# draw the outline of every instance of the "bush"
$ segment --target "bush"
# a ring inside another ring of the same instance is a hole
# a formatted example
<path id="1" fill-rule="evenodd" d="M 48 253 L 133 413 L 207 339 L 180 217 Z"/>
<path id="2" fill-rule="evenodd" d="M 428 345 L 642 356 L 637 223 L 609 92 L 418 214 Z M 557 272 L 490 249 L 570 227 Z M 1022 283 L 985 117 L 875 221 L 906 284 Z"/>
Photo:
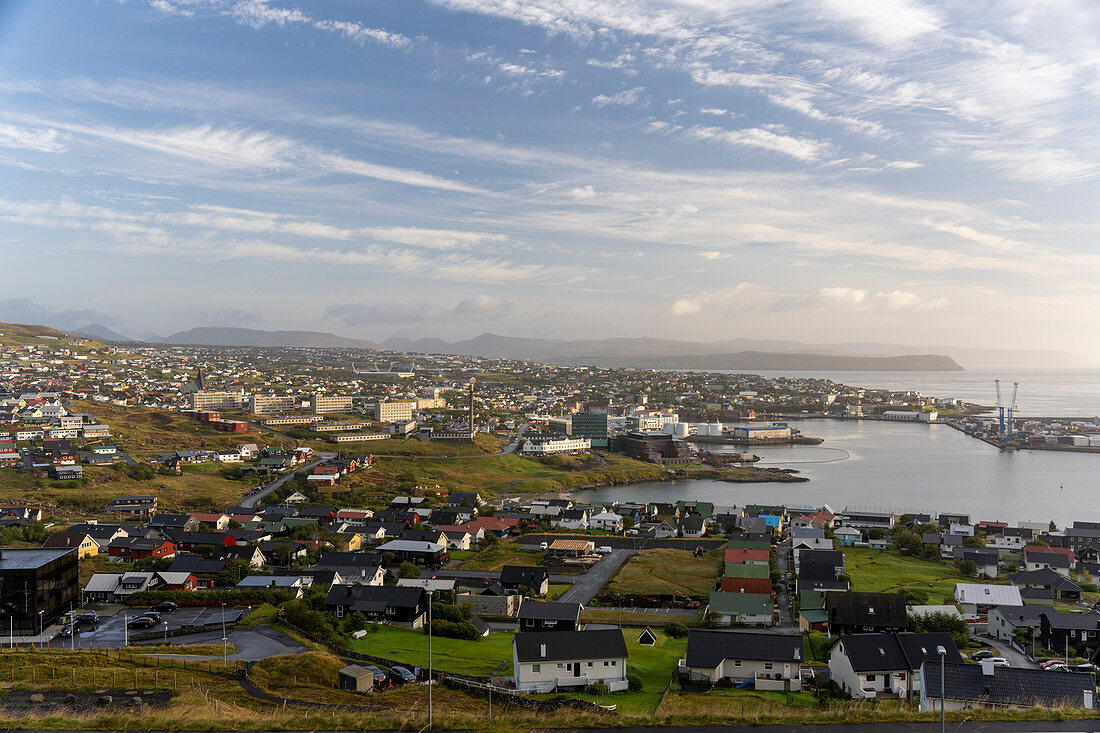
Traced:
<path id="1" fill-rule="evenodd" d="M 641 678 L 637 674 L 631 673 L 627 673 L 628 688 L 630 692 L 642 692 L 644 689 L 644 685 Z"/>
<path id="2" fill-rule="evenodd" d="M 472 607 L 468 605 L 433 604 L 432 611 L 433 621 L 442 620 L 458 623 L 466 621 L 472 616 Z"/>
<path id="3" fill-rule="evenodd" d="M 479 639 L 480 635 L 475 627 L 470 623 L 465 621 L 457 622 L 433 618 L 430 628 L 432 636 L 437 636 L 472 641 Z"/>
<path id="4" fill-rule="evenodd" d="M 165 601 L 172 601 L 181 606 L 218 606 L 223 603 L 228 606 L 258 606 L 266 603 L 277 606 L 291 599 L 292 595 L 287 591 L 270 589 L 258 589 L 246 591 L 226 590 L 166 591 L 147 591 L 134 594 L 126 598 L 124 602 L 126 606 L 150 606 Z"/>
<path id="5" fill-rule="evenodd" d="M 399 573 L 400 577 L 406 579 L 415 579 L 420 577 L 421 573 L 420 569 L 413 563 L 409 561 L 405 561 L 400 564 Z"/>
<path id="6" fill-rule="evenodd" d="M 586 693 L 596 695 L 606 695 L 609 691 L 606 684 L 601 682 L 597 682 L 588 686 L 586 689 Z"/>
<path id="7" fill-rule="evenodd" d="M 671 622 L 665 625 L 664 630 L 667 636 L 671 638 L 681 638 L 688 635 L 689 629 L 685 624 L 678 622 Z"/>

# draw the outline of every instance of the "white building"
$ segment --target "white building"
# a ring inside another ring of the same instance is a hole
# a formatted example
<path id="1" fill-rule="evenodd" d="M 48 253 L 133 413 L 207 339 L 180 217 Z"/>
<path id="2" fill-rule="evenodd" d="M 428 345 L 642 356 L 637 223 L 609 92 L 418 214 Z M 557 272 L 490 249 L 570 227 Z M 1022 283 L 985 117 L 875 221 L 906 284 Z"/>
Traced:
<path id="1" fill-rule="evenodd" d="M 622 531 L 623 527 L 623 517 L 617 513 L 609 512 L 605 512 L 591 516 L 589 520 L 589 527 L 593 529 L 617 532 Z"/>
<path id="2" fill-rule="evenodd" d="M 521 451 L 525 455 L 541 456 L 557 454 L 580 453 L 589 451 L 591 447 L 591 440 L 587 438 L 554 435 L 556 436 L 534 436 L 527 438 Z"/>
<path id="3" fill-rule="evenodd" d="M 521 691 L 546 693 L 561 689 L 583 687 L 602 682 L 613 692 L 627 689 L 626 671 L 628 654 L 622 632 L 617 629 L 578 631 L 524 632 L 513 635 L 513 666 L 516 690 Z"/>

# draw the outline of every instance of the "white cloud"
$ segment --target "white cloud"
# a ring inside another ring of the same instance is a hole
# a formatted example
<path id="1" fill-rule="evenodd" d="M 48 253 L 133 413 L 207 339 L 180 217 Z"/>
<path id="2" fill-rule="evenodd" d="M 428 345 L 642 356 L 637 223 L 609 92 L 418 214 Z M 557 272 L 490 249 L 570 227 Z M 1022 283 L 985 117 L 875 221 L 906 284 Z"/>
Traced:
<path id="1" fill-rule="evenodd" d="M 908 44 L 919 37 L 937 30 L 942 22 L 938 13 L 920 2 L 913 0 L 823 0 L 823 18 L 834 23 L 837 28 L 852 29 L 852 22 L 864 39 L 881 46 L 894 46 Z"/>
<path id="2" fill-rule="evenodd" d="M 692 126 L 685 131 L 685 135 L 691 139 L 708 142 L 717 142 L 733 147 L 757 149 L 782 154 L 804 162 L 815 162 L 827 156 L 833 147 L 828 143 L 807 138 L 782 134 L 758 127 L 733 130 L 709 126 Z"/>
<path id="3" fill-rule="evenodd" d="M 610 105 L 632 106 L 638 104 L 641 93 L 645 91 L 645 87 L 638 86 L 632 88 L 608 95 L 602 94 L 598 95 L 591 100 L 591 105 L 600 108 Z"/>
<path id="4" fill-rule="evenodd" d="M 397 323 L 445 322 L 473 322 L 499 319 L 511 313 L 516 304 L 488 294 L 478 294 L 466 298 L 449 308 L 438 303 L 420 300 L 404 301 L 389 301 L 375 304 L 353 303 L 334 304 L 327 307 L 321 317 L 325 320 L 338 320 L 348 325 L 367 325 Z"/>
<path id="5" fill-rule="evenodd" d="M 816 310 L 820 309 L 875 313 L 924 312 L 941 309 L 949 303 L 946 299 L 926 299 L 911 291 L 897 290 L 886 292 L 872 292 L 862 288 L 846 287 L 826 287 L 807 293 L 780 293 L 760 284 L 744 282 L 730 288 L 706 291 L 675 300 L 669 310 L 669 316 L 688 316 L 706 313 L 718 316 L 745 313 Z"/>
<path id="6" fill-rule="evenodd" d="M 21 127 L 0 122 L 0 147 L 23 149 L 41 152 L 56 153 L 65 150 L 62 136 L 57 130 L 49 128 L 35 128 Z"/>

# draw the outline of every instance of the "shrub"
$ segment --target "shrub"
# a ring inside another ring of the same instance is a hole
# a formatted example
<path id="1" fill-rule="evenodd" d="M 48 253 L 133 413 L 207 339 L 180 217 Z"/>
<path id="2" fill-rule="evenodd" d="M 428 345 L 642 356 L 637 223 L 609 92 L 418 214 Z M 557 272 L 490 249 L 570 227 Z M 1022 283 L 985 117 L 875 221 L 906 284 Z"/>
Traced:
<path id="1" fill-rule="evenodd" d="M 167 591 L 147 591 L 134 594 L 126 598 L 124 602 L 127 606 L 150 606 L 165 601 L 172 601 L 181 606 L 217 606 L 223 603 L 228 606 L 258 606 L 264 604 L 279 605 L 291 599 L 291 594 L 283 590 L 263 589 L 245 591 L 227 590 Z"/>
<path id="2" fill-rule="evenodd" d="M 479 639 L 480 635 L 475 627 L 470 623 L 465 621 L 457 622 L 433 618 L 430 628 L 432 636 L 437 636 L 472 641 Z"/>
<path id="3" fill-rule="evenodd" d="M 588 686 L 586 690 L 587 694 L 600 695 L 605 695 L 609 692 L 606 683 L 598 682 Z"/>
<path id="4" fill-rule="evenodd" d="M 420 569 L 413 563 L 409 561 L 405 561 L 401 563 L 399 570 L 399 574 L 401 578 L 412 579 L 420 578 L 421 573 Z"/>
<path id="5" fill-rule="evenodd" d="M 664 628 L 666 635 L 672 638 L 681 638 L 687 635 L 689 631 L 688 627 L 684 624 L 679 622 L 669 622 Z"/>
<path id="6" fill-rule="evenodd" d="M 468 605 L 433 604 L 432 611 L 433 622 L 439 620 L 443 620 L 458 623 L 466 621 L 472 616 L 472 607 Z"/>
<path id="7" fill-rule="evenodd" d="M 641 692 L 645 688 L 641 678 L 637 674 L 629 673 L 627 674 L 628 688 L 632 692 Z"/>

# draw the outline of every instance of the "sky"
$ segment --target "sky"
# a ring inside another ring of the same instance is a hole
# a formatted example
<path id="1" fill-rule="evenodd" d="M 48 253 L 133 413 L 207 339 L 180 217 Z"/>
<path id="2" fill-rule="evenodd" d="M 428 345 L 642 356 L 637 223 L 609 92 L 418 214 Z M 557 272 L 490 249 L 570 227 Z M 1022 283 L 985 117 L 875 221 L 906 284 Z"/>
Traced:
<path id="1" fill-rule="evenodd" d="M 481 333 L 564 338 L 651 336 L 709 341 L 741 337 L 1066 349 L 1100 360 L 1100 206 L 1100 3 L 1090 0 L 936 2 L 913 0 L 354 0 L 297 4 L 288 0 L 5 0 L 0 3 L 0 249 L 7 269 L 0 319 L 76 328 L 95 321 L 132 337 L 207 325 L 318 330 L 377 340 L 398 336 L 462 339 Z"/>

